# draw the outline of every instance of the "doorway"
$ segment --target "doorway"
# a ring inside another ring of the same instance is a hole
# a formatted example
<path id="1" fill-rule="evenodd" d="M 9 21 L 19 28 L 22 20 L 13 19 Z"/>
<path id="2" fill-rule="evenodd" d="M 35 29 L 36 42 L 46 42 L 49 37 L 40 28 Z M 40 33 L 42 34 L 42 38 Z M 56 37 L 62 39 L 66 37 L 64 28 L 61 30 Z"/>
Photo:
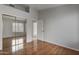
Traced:
<path id="1" fill-rule="evenodd" d="M 33 50 L 36 51 L 37 51 L 37 21 L 32 21 L 32 33 L 33 45 Z"/>

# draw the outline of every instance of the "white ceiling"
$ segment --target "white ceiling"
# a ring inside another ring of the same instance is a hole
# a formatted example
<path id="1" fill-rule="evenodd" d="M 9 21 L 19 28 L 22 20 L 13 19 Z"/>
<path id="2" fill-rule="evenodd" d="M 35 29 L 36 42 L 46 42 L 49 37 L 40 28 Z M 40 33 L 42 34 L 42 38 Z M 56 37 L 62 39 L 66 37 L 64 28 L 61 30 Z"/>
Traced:
<path id="1" fill-rule="evenodd" d="M 29 4 L 29 6 L 34 8 L 38 10 L 44 10 L 44 9 L 56 7 L 64 5 L 65 4 Z"/>

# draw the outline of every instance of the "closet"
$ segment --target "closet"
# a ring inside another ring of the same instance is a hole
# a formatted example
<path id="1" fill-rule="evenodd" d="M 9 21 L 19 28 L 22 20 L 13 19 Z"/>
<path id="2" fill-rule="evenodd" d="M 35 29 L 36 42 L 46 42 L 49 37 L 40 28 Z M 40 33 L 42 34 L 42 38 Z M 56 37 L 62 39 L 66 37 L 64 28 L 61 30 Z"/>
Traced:
<path id="1" fill-rule="evenodd" d="M 26 19 L 14 16 L 10 15 L 3 14 L 2 16 L 3 24 L 3 51 L 8 54 L 15 54 L 20 53 L 19 50 L 24 49 L 24 47 L 26 43 Z M 17 52 L 17 53 L 14 52 L 18 51 Z M 23 51 L 22 50 L 22 52 L 23 52 Z"/>

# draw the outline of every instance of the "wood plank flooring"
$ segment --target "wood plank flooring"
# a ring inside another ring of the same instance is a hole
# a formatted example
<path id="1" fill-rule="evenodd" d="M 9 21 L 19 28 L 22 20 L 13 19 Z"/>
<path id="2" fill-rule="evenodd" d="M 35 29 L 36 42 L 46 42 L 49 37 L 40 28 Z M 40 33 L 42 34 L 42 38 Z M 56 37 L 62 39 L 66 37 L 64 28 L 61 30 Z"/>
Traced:
<path id="1" fill-rule="evenodd" d="M 66 48 L 53 44 L 51 44 L 47 42 L 41 41 L 39 40 L 38 42 L 37 51 L 31 51 L 33 50 L 32 43 L 31 43 L 27 46 L 29 46 L 27 49 L 28 52 L 27 55 L 30 51 L 31 53 L 31 54 L 35 55 L 33 54 L 40 55 L 78 55 L 79 53 L 79 51 L 75 51 L 71 49 Z M 30 50 L 30 48 L 31 48 L 31 49 Z"/>
<path id="2" fill-rule="evenodd" d="M 33 42 L 28 43 L 26 45 L 24 45 L 24 48 L 13 53 L 8 51 L 8 52 L 7 51 L 2 51 L 2 52 L 4 52 L 4 53 L 0 53 L 1 55 L 79 55 L 79 51 L 75 51 L 76 50 L 68 49 L 68 48 L 65 48 L 54 44 L 51 44 L 47 42 L 41 41 L 39 40 L 37 41 L 37 50 L 34 50 L 34 47 L 33 47 Z M 0 51 L 1 52 L 1 51 Z M 6 52 L 6 53 L 5 53 Z"/>

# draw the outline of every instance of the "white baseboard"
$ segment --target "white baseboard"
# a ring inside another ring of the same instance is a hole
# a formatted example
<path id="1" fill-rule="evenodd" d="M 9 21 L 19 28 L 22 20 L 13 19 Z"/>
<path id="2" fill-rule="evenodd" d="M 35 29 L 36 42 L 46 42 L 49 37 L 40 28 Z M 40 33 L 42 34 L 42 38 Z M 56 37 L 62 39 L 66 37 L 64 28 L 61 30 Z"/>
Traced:
<path id="1" fill-rule="evenodd" d="M 47 42 L 53 44 L 63 47 L 70 49 L 77 51 L 79 51 L 79 49 L 74 48 L 61 44 L 55 42 L 51 42 L 51 41 L 38 39 L 38 40 Z M 33 40 L 29 41 L 26 43 L 32 42 L 32 41 Z"/>
<path id="2" fill-rule="evenodd" d="M 65 46 L 65 45 L 54 42 L 46 41 L 48 40 L 43 40 L 43 41 L 53 44 L 63 47 L 70 49 L 77 51 L 79 51 L 79 49 L 74 48 L 67 46 Z"/>

